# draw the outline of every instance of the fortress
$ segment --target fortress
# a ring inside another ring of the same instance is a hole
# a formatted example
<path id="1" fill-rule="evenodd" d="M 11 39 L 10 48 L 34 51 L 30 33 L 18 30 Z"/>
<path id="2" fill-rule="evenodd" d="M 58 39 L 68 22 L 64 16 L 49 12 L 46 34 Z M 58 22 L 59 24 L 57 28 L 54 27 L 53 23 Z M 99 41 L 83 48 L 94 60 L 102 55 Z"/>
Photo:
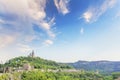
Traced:
<path id="1" fill-rule="evenodd" d="M 34 58 L 35 56 L 34 50 L 32 50 L 32 52 L 27 56 L 30 57 Z"/>

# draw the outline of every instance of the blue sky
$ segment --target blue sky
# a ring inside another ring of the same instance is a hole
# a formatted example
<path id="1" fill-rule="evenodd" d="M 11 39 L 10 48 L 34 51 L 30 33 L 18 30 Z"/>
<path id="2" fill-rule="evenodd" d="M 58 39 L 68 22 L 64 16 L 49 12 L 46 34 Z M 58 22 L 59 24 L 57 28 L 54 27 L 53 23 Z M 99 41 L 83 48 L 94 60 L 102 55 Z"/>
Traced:
<path id="1" fill-rule="evenodd" d="M 105 60 L 118 61 L 120 60 L 119 55 L 120 57 L 120 19 L 120 1 L 118 0 L 11 0 L 13 1 L 7 0 L 0 0 L 0 56 L 0 60 L 5 61 L 13 57 L 20 56 L 24 56 L 28 55 L 33 49 L 35 51 L 36 55 L 46 59 L 58 61 L 56 62 L 74 62 L 78 60 L 90 60 L 88 61 L 95 60 L 93 61 L 100 60 Z"/>

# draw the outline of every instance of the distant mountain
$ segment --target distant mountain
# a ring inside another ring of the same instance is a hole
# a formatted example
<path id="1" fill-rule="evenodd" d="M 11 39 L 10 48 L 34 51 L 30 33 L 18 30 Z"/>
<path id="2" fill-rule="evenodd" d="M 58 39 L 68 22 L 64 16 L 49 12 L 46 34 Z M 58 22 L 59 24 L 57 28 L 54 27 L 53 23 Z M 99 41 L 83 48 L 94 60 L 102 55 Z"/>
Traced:
<path id="1" fill-rule="evenodd" d="M 58 63 L 54 61 L 48 60 L 43 59 L 39 57 L 18 57 L 11 59 L 3 65 L 9 67 L 21 67 L 25 64 L 28 63 L 32 66 L 34 66 L 34 68 L 41 69 L 61 69 L 65 68 L 63 69 L 68 68 L 66 69 L 72 68 L 72 67 L 66 64 Z"/>
<path id="2" fill-rule="evenodd" d="M 70 65 L 77 69 L 82 69 L 90 71 L 95 71 L 99 70 L 99 71 L 108 73 L 111 72 L 116 72 L 120 71 L 120 61 L 80 61 L 73 63 L 69 63 L 69 65 Z"/>

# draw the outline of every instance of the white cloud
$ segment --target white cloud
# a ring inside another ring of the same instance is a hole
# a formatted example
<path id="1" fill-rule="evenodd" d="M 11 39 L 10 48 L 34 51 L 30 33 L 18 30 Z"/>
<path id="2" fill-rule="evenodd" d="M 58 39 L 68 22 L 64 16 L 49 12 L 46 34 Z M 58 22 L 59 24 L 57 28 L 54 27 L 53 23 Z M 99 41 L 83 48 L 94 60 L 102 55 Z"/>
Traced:
<path id="1" fill-rule="evenodd" d="M 25 17 L 23 18 L 28 17 L 30 17 L 35 20 L 41 20 L 45 18 L 46 16 L 46 14 L 44 10 L 46 6 L 46 0 L 39 0 L 41 1 L 37 0 L 11 0 L 13 1 L 5 0 L 0 0 L 0 5 L 1 9 L 0 7 L 1 12 L 5 13 L 8 12 L 9 14 L 13 14 L 18 15 L 21 17 Z"/>
<path id="2" fill-rule="evenodd" d="M 80 31 L 81 34 L 84 34 L 84 28 L 81 28 Z"/>
<path id="3" fill-rule="evenodd" d="M 0 48 L 2 48 L 9 45 L 15 41 L 15 37 L 14 36 L 6 35 L 0 35 Z"/>
<path id="4" fill-rule="evenodd" d="M 116 14 L 115 18 L 116 18 L 120 17 L 120 11 Z"/>
<path id="5" fill-rule="evenodd" d="M 0 0 L 0 14 L 2 14 L 3 16 L 0 15 L 0 55 L 3 57 L 0 57 L 4 61 L 11 58 L 15 56 L 26 55 L 21 53 L 26 53 L 34 49 L 40 48 L 42 46 L 48 46 L 53 44 L 53 41 L 49 39 L 54 39 L 56 36 L 56 35 L 52 29 L 55 24 L 55 17 L 53 16 L 52 18 L 48 16 L 47 15 L 45 11 L 46 5 L 47 7 L 46 2 L 48 0 L 10 0 Z M 33 29 L 34 24 L 37 25 L 38 28 L 44 30 L 40 32 L 35 31 L 34 27 Z M 39 41 L 37 43 L 39 44 L 32 45 L 32 46 L 28 44 L 34 44 L 34 40 L 35 40 Z M 8 53 L 10 52 L 15 52 L 13 53 Z M 8 25 L 10 26 L 6 26 L 6 24 Z M 47 37 L 48 39 L 49 40 L 46 40 Z M 3 58 L 5 55 L 5 59 Z M 41 44 L 44 43 L 44 45 Z M 41 35 L 42 34 L 44 35 Z M 15 54 L 16 53 L 18 54 Z"/>
<path id="6" fill-rule="evenodd" d="M 35 20 L 43 20 L 46 16 L 45 10 L 44 10 L 46 6 L 46 0 L 40 0 L 42 1 L 36 0 L 28 0 L 28 8 L 29 6 L 28 12 L 30 12 L 29 15 Z"/>
<path id="7" fill-rule="evenodd" d="M 45 44 L 48 45 L 52 45 L 53 43 L 53 41 L 51 40 L 45 40 Z"/>
<path id="8" fill-rule="evenodd" d="M 32 35 L 34 36 L 29 36 L 25 37 L 25 41 L 27 42 L 31 42 L 36 39 L 37 39 L 37 36 L 36 36 Z"/>
<path id="9" fill-rule="evenodd" d="M 51 29 L 51 25 L 52 26 L 56 23 L 54 22 L 55 20 L 54 16 L 50 21 L 46 22 L 48 21 L 44 21 L 40 22 L 40 24 L 42 27 L 42 28 L 46 30 L 50 30 Z"/>
<path id="10" fill-rule="evenodd" d="M 103 14 L 110 8 L 111 8 L 115 5 L 116 1 L 117 0 L 105 0 L 101 6 L 97 5 L 99 6 L 95 6 L 89 7 L 87 11 L 83 13 L 82 17 L 86 20 L 85 21 L 89 23 L 90 22 L 94 22 Z"/>
<path id="11" fill-rule="evenodd" d="M 42 27 L 51 38 L 55 38 L 56 37 L 55 33 L 52 32 L 51 27 L 51 26 L 55 25 L 55 17 L 54 17 L 48 22 L 44 22 L 46 21 L 41 22 L 40 24 Z"/>
<path id="12" fill-rule="evenodd" d="M 22 44 L 18 43 L 20 44 L 17 44 L 18 48 L 19 51 L 24 53 L 27 52 L 31 51 L 33 49 L 28 45 Z"/>
<path id="13" fill-rule="evenodd" d="M 40 29 L 44 30 L 45 33 L 42 33 L 48 36 L 50 38 L 55 38 L 55 34 L 52 30 L 52 27 L 55 23 L 55 17 L 52 18 L 48 20 L 46 19 L 49 18 L 46 14 L 45 9 L 47 5 L 46 4 L 47 0 L 11 0 L 13 1 L 7 0 L 0 0 L 0 13 L 4 16 L 0 16 L 0 31 L 2 34 L 9 35 L 17 34 L 16 39 L 15 38 L 14 43 L 16 42 L 20 43 L 24 41 L 29 42 L 33 41 L 34 40 L 39 38 L 37 37 L 40 37 L 37 32 L 37 36 L 35 30 L 33 28 L 34 24 L 38 26 Z M 10 25 L 9 26 L 9 27 L 5 25 L 4 24 Z M 1 34 L 0 36 L 1 38 Z M 6 42 L 5 44 L 7 44 Z"/>
<path id="14" fill-rule="evenodd" d="M 85 17 L 86 22 L 90 22 L 90 18 L 91 19 L 93 14 L 90 12 L 85 12 L 83 15 L 84 19 Z"/>
<path id="15" fill-rule="evenodd" d="M 70 0 L 54 0 L 54 3 L 58 11 L 64 15 L 68 13 L 69 13 L 68 5 L 69 1 Z"/>
<path id="16" fill-rule="evenodd" d="M 0 19 L 0 24 L 4 24 L 5 23 L 4 20 Z"/>

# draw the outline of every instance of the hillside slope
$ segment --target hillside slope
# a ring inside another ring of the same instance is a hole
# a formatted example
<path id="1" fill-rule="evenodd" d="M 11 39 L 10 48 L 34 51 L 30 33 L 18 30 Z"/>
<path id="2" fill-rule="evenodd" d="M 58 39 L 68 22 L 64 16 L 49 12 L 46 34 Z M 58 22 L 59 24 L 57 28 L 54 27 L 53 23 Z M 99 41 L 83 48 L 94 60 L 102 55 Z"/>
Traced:
<path id="1" fill-rule="evenodd" d="M 102 72 L 116 72 L 120 71 L 120 62 L 118 61 L 80 61 L 73 63 L 69 63 L 69 65 L 70 65 L 77 69 L 82 69 L 90 71 L 97 71 L 98 70 Z"/>
<path id="2" fill-rule="evenodd" d="M 28 63 L 32 66 L 34 66 L 34 68 L 45 69 L 57 69 L 62 68 L 60 69 L 65 68 L 72 68 L 72 67 L 66 64 L 58 63 L 54 61 L 48 60 L 43 59 L 39 57 L 33 57 L 35 58 L 29 57 L 18 57 L 11 59 L 3 65 L 5 66 L 14 67 L 21 67 L 26 63 Z"/>

